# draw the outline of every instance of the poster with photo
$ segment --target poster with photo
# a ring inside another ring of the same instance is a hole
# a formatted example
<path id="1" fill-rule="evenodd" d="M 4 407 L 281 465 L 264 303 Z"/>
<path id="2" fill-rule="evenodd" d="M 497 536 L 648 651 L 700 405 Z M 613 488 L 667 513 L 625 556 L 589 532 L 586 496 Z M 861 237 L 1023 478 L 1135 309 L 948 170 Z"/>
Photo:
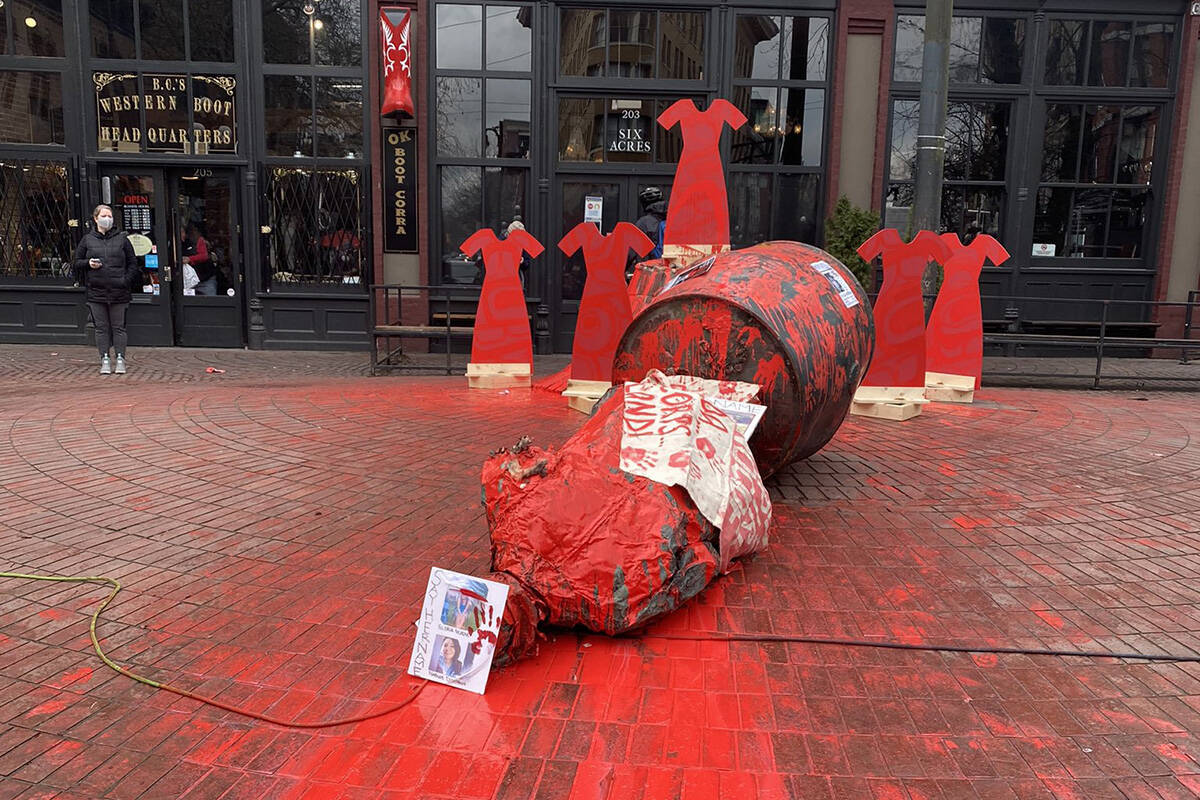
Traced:
<path id="1" fill-rule="evenodd" d="M 508 592 L 507 585 L 434 567 L 430 574 L 408 671 L 412 675 L 483 694 L 490 670 Z"/>
<path id="2" fill-rule="evenodd" d="M 710 395 L 707 399 L 734 420 L 738 430 L 742 433 L 744 440 L 749 441 L 766 410 L 766 406 L 758 404 L 737 401 Z"/>

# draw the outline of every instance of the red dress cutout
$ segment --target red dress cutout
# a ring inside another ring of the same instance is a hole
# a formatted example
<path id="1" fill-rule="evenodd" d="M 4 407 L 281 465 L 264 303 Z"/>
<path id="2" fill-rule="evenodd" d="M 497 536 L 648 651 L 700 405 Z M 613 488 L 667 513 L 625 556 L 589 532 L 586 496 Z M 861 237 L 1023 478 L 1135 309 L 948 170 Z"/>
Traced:
<path id="1" fill-rule="evenodd" d="M 997 266 L 1009 258 L 1009 254 L 997 240 L 986 234 L 976 235 L 969 245 L 962 245 L 956 233 L 945 233 L 940 237 L 950 250 L 950 258 L 943 264 L 945 276 L 932 312 L 926 334 L 926 369 L 931 372 L 974 376 L 977 390 L 981 384 L 982 358 L 982 315 L 979 284 L 979 277 L 986 260 Z"/>
<path id="2" fill-rule="evenodd" d="M 718 141 L 726 123 L 736 130 L 746 123 L 746 118 L 735 106 L 723 99 L 716 99 L 706 111 L 700 112 L 691 99 L 682 99 L 673 104 L 658 117 L 658 123 L 667 130 L 680 123 L 684 144 L 671 192 L 663 243 L 677 245 L 728 244 L 730 240 L 727 193 Z"/>
<path id="3" fill-rule="evenodd" d="M 519 277 L 522 250 L 535 258 L 545 249 L 534 237 L 522 230 L 514 230 L 503 241 L 490 229 L 484 228 L 471 235 L 459 248 L 468 256 L 482 250 L 485 264 L 485 274 L 474 327 L 471 357 L 471 363 L 532 363 L 532 341 L 527 308 Z"/>
<path id="4" fill-rule="evenodd" d="M 632 319 L 630 301 L 624 278 L 624 269 L 629 249 L 644 257 L 655 245 L 642 231 L 629 223 L 620 221 L 610 235 L 602 236 L 594 223 L 585 222 L 577 225 L 561 239 L 558 246 L 567 257 L 582 248 L 587 272 L 587 277 L 576 323 L 570 374 L 572 379 L 611 382 L 614 356 L 621 337 Z"/>
<path id="5" fill-rule="evenodd" d="M 946 262 L 949 250 L 936 234 L 924 230 L 917 233 L 912 242 L 904 243 L 896 229 L 882 229 L 857 248 L 858 254 L 867 262 L 882 254 L 883 260 L 884 280 L 874 307 L 876 342 L 871 366 L 861 384 L 865 386 L 925 387 L 924 309 L 922 299 L 921 276 L 929 261 Z"/>

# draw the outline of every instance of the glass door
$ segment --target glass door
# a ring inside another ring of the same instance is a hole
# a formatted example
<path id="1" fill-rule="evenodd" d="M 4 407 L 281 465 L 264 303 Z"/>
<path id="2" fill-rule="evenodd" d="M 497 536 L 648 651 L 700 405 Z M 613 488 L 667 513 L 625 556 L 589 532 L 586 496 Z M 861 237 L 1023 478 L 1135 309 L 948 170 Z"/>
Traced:
<path id="1" fill-rule="evenodd" d="M 624 175 L 560 175 L 558 182 L 558 203 L 561 213 L 555 238 L 547 246 L 547 254 L 557 262 L 553 274 L 557 279 L 551 289 L 556 306 L 554 310 L 555 349 L 559 352 L 571 352 L 576 320 L 587 277 L 584 255 L 581 249 L 569 257 L 563 255 L 555 244 L 582 221 L 595 222 L 603 235 L 611 234 L 618 222 L 636 223 L 646 212 L 639 201 L 640 193 L 648 186 L 659 187 L 666 201 L 670 191 L 670 178 L 666 176 L 647 176 L 643 178 Z M 630 264 L 637 260 L 636 255 L 630 252 Z"/>
<path id="2" fill-rule="evenodd" d="M 101 171 L 101 200 L 113 208 L 115 227 L 127 235 L 137 257 L 139 272 L 131 287 L 132 301 L 126 318 L 130 346 L 160 346 L 174 344 L 170 291 L 172 276 L 169 242 L 170 238 L 163 173 L 159 169 L 106 167 Z"/>
<path id="3" fill-rule="evenodd" d="M 168 172 L 171 200 L 172 234 L 171 249 L 175 272 L 171 295 L 174 312 L 174 342 L 179 345 L 210 347 L 243 347 L 243 279 L 238 249 L 234 175 L 232 171 L 207 168 L 190 168 Z"/>

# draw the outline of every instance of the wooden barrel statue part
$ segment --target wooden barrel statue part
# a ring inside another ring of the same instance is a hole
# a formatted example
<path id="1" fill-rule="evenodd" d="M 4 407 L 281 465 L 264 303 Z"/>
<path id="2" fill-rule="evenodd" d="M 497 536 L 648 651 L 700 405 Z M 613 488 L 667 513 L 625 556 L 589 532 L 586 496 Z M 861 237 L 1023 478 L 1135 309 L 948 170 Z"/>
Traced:
<path id="1" fill-rule="evenodd" d="M 640 381 L 650 369 L 709 378 L 750 382 L 760 385 L 759 401 L 768 407 L 749 443 L 764 478 L 787 464 L 820 450 L 832 437 L 847 414 L 855 391 L 870 362 L 874 344 L 873 314 L 865 292 L 848 269 L 824 250 L 796 242 L 776 241 L 710 257 L 678 273 L 635 318 L 623 336 L 615 356 L 613 382 Z"/>

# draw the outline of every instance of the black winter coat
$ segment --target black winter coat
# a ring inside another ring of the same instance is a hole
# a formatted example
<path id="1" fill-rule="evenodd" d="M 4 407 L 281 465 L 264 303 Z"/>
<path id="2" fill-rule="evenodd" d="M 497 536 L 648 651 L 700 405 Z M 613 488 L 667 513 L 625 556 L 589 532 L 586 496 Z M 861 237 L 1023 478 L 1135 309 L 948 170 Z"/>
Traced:
<path id="1" fill-rule="evenodd" d="M 84 235 L 75 252 L 74 266 L 76 274 L 87 288 L 86 297 L 89 302 L 118 303 L 127 303 L 131 301 L 131 284 L 139 272 L 136 255 L 125 233 L 110 230 L 107 234 L 91 231 Z M 99 269 L 90 269 L 89 262 L 90 258 L 99 258 L 103 264 Z"/>

